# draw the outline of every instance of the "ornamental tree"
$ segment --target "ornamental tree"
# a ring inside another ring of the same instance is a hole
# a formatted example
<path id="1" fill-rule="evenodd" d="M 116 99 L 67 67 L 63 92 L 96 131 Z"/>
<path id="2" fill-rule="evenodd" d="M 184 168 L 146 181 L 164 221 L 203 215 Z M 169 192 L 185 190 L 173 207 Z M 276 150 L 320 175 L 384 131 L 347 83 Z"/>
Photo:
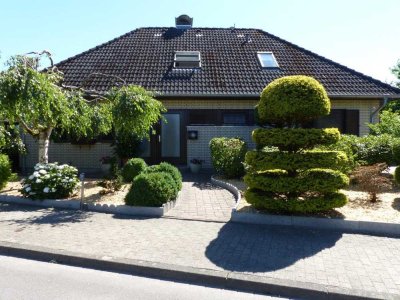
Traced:
<path id="1" fill-rule="evenodd" d="M 125 81 L 119 78 L 122 83 L 120 87 L 115 87 L 105 94 L 101 94 L 94 91 L 87 91 L 78 86 L 65 86 L 62 81 L 64 75 L 57 68 L 53 66 L 50 52 L 44 51 L 32 57 L 24 56 L 16 56 L 10 59 L 7 70 L 0 72 L 0 107 L 1 117 L 12 123 L 18 123 L 24 131 L 38 140 L 39 152 L 38 163 L 48 163 L 48 156 L 49 140 L 54 128 L 78 138 L 110 133 L 114 128 L 116 132 L 122 134 L 126 133 L 135 134 L 140 138 L 147 137 L 152 126 L 161 118 L 161 114 L 166 108 L 142 87 L 127 85 Z M 43 56 L 50 58 L 51 67 L 39 72 L 39 62 Z M 115 78 L 115 76 L 106 74 L 95 74 L 102 76 Z"/>
<path id="2" fill-rule="evenodd" d="M 244 178 L 248 188 L 245 192 L 246 200 L 257 208 L 276 212 L 305 213 L 323 211 L 342 206 L 347 202 L 346 196 L 337 191 L 350 183 L 348 177 L 340 171 L 347 162 L 345 153 L 338 151 L 332 151 L 314 150 L 315 146 L 332 144 L 338 142 L 340 134 L 337 128 L 318 129 L 314 128 L 307 129 L 300 127 L 320 116 L 329 114 L 330 108 L 330 101 L 323 86 L 313 78 L 304 76 L 288 76 L 276 80 L 267 86 L 262 93 L 260 101 L 257 107 L 259 122 L 271 124 L 275 124 L 277 128 L 268 129 L 264 128 L 259 128 L 253 131 L 252 137 L 256 144 L 258 150 L 248 151 L 245 158 L 247 173 Z"/>

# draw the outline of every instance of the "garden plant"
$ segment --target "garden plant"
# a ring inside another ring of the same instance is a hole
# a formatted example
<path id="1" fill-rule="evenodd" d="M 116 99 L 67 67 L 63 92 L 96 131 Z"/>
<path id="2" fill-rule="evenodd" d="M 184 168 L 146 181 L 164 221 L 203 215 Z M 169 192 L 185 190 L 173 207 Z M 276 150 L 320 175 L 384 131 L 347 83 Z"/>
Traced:
<path id="1" fill-rule="evenodd" d="M 259 128 L 253 131 L 252 137 L 257 145 L 257 150 L 247 152 L 245 160 L 247 169 L 247 173 L 244 178 L 248 188 L 245 192 L 245 199 L 256 208 L 274 212 L 299 213 L 309 213 L 327 210 L 345 205 L 348 198 L 338 190 L 349 185 L 349 178 L 340 171 L 348 162 L 345 152 L 338 151 L 313 149 L 319 145 L 327 145 L 337 143 L 340 137 L 339 129 L 333 128 L 318 129 L 314 128 L 307 129 L 302 127 L 317 117 L 330 114 L 330 101 L 324 88 L 319 82 L 312 78 L 304 76 L 290 76 L 275 80 L 264 89 L 257 107 L 258 120 L 262 124 L 272 124 L 276 127 L 271 129 Z"/>

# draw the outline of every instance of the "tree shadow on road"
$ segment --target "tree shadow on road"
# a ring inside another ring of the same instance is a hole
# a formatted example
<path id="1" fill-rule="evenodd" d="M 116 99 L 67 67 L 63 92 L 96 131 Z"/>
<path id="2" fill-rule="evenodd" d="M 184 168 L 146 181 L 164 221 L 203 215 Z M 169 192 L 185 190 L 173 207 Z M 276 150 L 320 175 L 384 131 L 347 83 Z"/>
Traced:
<path id="1" fill-rule="evenodd" d="M 23 225 L 33 225 L 48 224 L 52 226 L 58 226 L 65 225 L 69 223 L 73 223 L 85 221 L 92 213 L 83 211 L 63 209 L 44 208 L 38 207 L 21 205 L 9 204 L 0 203 L 0 213 L 6 212 L 10 217 L 1 218 L 1 222 L 11 223 Z"/>
<path id="2" fill-rule="evenodd" d="M 225 270 L 241 272 L 266 272 L 280 270 L 292 265 L 301 260 L 312 256 L 324 250 L 333 247 L 343 235 L 339 232 L 319 230 L 301 229 L 279 226 L 269 226 L 233 223 L 227 223 L 221 229 L 217 237 L 206 247 L 206 255 L 211 262 Z"/>

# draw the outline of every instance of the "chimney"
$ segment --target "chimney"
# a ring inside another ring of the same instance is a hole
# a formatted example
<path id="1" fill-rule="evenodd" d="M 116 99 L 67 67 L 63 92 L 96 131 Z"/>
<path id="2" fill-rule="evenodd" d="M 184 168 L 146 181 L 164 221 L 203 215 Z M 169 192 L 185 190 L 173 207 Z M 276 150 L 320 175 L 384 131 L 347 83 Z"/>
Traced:
<path id="1" fill-rule="evenodd" d="M 188 29 L 192 28 L 193 20 L 193 18 L 192 18 L 187 15 L 180 15 L 179 17 L 175 18 L 175 24 L 177 29 Z"/>

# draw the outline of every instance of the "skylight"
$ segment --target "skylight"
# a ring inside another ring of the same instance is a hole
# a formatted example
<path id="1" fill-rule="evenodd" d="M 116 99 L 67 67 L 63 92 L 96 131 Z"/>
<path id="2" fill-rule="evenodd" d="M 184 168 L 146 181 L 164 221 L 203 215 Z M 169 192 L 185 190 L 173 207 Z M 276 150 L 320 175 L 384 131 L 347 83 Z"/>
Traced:
<path id="1" fill-rule="evenodd" d="M 260 63 L 263 68 L 278 68 L 279 66 L 272 52 L 257 52 L 257 55 Z"/>
<path id="2" fill-rule="evenodd" d="M 177 51 L 175 52 L 174 61 L 174 68 L 187 69 L 196 68 L 200 68 L 201 66 L 201 61 L 200 52 L 198 51 Z"/>

